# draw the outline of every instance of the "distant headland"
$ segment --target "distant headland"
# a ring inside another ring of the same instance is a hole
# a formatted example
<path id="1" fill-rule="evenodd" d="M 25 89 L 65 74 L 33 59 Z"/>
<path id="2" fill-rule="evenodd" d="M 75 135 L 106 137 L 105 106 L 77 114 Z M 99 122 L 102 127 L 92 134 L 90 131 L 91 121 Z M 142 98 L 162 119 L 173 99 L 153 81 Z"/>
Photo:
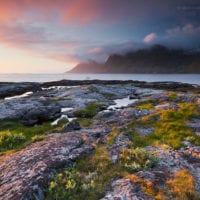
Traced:
<path id="1" fill-rule="evenodd" d="M 124 54 L 113 54 L 109 56 L 105 63 L 99 63 L 95 61 L 80 63 L 71 70 L 66 73 L 164 73 L 162 74 L 169 73 L 200 73 L 200 51 L 191 51 L 178 48 L 169 48 L 162 45 L 155 45 L 151 47 L 144 49 L 140 49 L 135 51 L 131 51 Z"/>

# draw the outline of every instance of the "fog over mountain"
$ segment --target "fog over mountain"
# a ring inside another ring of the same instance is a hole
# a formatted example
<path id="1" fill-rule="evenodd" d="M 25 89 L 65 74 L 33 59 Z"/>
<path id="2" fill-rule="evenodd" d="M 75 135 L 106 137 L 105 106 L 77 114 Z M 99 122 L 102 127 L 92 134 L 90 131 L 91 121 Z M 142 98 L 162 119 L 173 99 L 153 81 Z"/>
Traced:
<path id="1" fill-rule="evenodd" d="M 71 70 L 67 72 L 72 73 L 200 73 L 200 52 L 196 50 L 196 51 L 187 50 L 178 48 L 169 48 L 165 46 L 161 45 L 154 45 L 149 48 L 136 50 L 137 51 L 131 51 L 124 54 L 113 54 L 109 56 L 105 63 L 98 63 L 94 61 L 84 62 L 86 63 L 80 63 Z"/>

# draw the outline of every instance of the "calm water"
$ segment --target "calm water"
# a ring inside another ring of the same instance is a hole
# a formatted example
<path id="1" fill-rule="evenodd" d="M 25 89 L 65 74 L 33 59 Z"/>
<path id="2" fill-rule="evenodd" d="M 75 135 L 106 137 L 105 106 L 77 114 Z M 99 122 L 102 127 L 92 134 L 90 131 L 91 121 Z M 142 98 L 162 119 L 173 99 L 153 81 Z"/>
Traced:
<path id="1" fill-rule="evenodd" d="M 41 82 L 56 81 L 64 79 L 77 80 L 90 80 L 94 79 L 107 80 L 134 80 L 151 82 L 166 81 L 173 81 L 187 83 L 196 84 L 200 85 L 200 74 L 66 74 L 62 73 L 64 74 L 0 74 L 0 82 L 24 82 L 22 81 L 29 82 Z"/>

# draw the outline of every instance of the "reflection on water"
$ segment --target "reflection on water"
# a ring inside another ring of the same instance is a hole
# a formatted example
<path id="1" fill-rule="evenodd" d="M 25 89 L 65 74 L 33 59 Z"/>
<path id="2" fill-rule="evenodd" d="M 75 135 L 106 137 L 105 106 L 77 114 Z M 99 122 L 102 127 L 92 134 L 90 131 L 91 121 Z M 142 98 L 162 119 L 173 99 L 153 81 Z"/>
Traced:
<path id="1" fill-rule="evenodd" d="M 131 104 L 139 100 L 137 99 L 129 99 L 129 97 L 125 97 L 127 98 L 119 99 L 114 100 L 115 104 L 116 105 L 111 105 L 106 109 L 109 110 L 114 110 L 122 107 L 126 107 Z"/>
<path id="2" fill-rule="evenodd" d="M 5 100 L 9 100 L 19 98 L 27 97 L 31 95 L 32 94 L 34 93 L 32 92 L 27 92 L 21 95 L 18 95 L 10 97 L 7 97 L 3 99 Z"/>

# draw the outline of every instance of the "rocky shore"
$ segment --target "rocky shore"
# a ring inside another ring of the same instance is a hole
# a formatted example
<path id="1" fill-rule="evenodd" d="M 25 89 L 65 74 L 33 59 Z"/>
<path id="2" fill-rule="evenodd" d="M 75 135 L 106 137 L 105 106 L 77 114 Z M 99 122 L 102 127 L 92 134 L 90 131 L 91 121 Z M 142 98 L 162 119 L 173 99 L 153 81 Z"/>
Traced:
<path id="1" fill-rule="evenodd" d="M 200 86 L 194 85 L 170 82 L 153 83 L 134 81 L 106 81 L 94 80 L 80 81 L 62 80 L 62 81 L 43 83 L 0 83 L 0 200 L 11 200 L 74 199 L 100 199 L 105 200 L 124 199 L 128 200 L 145 199 L 200 199 Z"/>

